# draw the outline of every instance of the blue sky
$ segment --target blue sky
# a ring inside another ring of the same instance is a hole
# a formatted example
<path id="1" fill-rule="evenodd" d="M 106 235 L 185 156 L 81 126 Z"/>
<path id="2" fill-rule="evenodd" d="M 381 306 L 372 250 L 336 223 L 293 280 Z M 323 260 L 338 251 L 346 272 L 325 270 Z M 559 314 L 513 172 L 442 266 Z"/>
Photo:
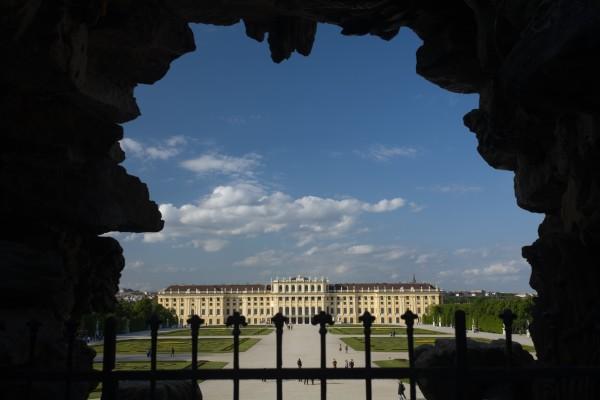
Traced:
<path id="1" fill-rule="evenodd" d="M 149 185 L 151 197 L 160 205 L 167 226 L 160 234 L 115 234 L 124 248 L 127 263 L 120 286 L 155 290 L 177 283 L 263 282 L 275 277 L 292 275 L 325 276 L 336 282 L 361 281 L 405 281 L 413 278 L 438 284 L 445 289 L 479 288 L 508 291 L 528 291 L 529 266 L 520 257 L 520 247 L 533 241 L 541 217 L 516 208 L 511 172 L 492 170 L 477 154 L 475 137 L 462 124 L 462 115 L 476 107 L 477 96 L 449 94 L 415 74 L 415 52 L 421 41 L 407 29 L 389 43 L 374 37 L 343 37 L 335 27 L 320 26 L 311 57 L 297 55 L 278 65 L 270 60 L 267 43 L 258 43 L 246 37 L 241 25 L 230 27 L 193 26 L 198 50 L 175 61 L 166 77 L 153 86 L 139 86 L 135 93 L 143 116 L 125 125 L 125 139 L 120 143 L 128 156 L 123 165 Z"/>

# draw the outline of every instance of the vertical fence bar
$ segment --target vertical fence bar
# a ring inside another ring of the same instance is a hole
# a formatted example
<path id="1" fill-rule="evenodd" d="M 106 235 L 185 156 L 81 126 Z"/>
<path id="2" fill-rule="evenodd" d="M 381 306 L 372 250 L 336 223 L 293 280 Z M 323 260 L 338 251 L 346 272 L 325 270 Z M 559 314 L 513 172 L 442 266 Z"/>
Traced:
<path id="1" fill-rule="evenodd" d="M 456 360 L 456 400 L 462 400 L 465 395 L 465 391 L 467 360 L 466 324 L 466 319 L 465 312 L 461 310 L 457 310 L 455 313 L 455 326 Z"/>
<path id="2" fill-rule="evenodd" d="M 112 374 L 116 364 L 116 320 L 113 316 L 106 319 L 104 329 L 103 358 L 103 384 L 101 400 L 116 400 L 117 396 L 117 383 L 113 377 Z"/>
<path id="3" fill-rule="evenodd" d="M 40 322 L 36 320 L 30 320 L 27 324 L 29 331 L 29 356 L 28 360 L 29 368 L 33 369 L 35 361 L 35 352 L 38 334 L 41 326 Z M 27 383 L 26 396 L 27 400 L 31 398 L 32 381 L 28 379 Z"/>
<path id="4" fill-rule="evenodd" d="M 510 309 L 506 309 L 499 316 L 502 320 L 504 325 L 505 335 L 505 358 L 506 356 L 505 364 L 507 369 L 510 369 L 512 366 L 512 330 L 513 322 L 516 318 L 516 316 Z M 508 382 L 507 389 L 510 398 L 513 399 L 513 386 L 511 381 Z"/>
<path id="5" fill-rule="evenodd" d="M 240 326 L 246 326 L 247 324 L 244 316 L 240 315 L 236 310 L 233 315 L 228 317 L 226 323 L 227 326 L 233 326 L 233 351 L 234 349 L 233 358 L 233 368 L 236 372 L 239 371 L 239 346 Z M 237 378 L 238 374 L 236 373 L 236 377 L 234 380 L 233 400 L 239 400 L 239 378 Z"/>
<path id="6" fill-rule="evenodd" d="M 327 324 L 332 325 L 334 324 L 333 319 L 331 315 L 321 311 L 316 315 L 311 318 L 311 324 L 320 326 L 319 332 L 320 336 L 320 346 L 321 358 L 320 367 L 323 373 L 326 368 L 326 335 L 327 331 L 326 326 Z M 320 390 L 321 396 L 321 400 L 326 400 L 327 397 L 326 380 L 325 378 L 321 378 L 321 386 Z"/>
<path id="7" fill-rule="evenodd" d="M 375 319 L 368 311 L 365 311 L 363 315 L 359 317 L 359 321 L 362 322 L 364 329 L 364 338 L 365 360 L 365 369 L 371 369 L 371 326 Z M 372 382 L 370 378 L 365 379 L 366 391 L 366 400 L 372 400 Z"/>
<path id="8" fill-rule="evenodd" d="M 150 318 L 149 322 L 151 331 L 151 347 L 150 351 L 151 363 L 150 368 L 151 372 L 150 387 L 150 398 L 153 400 L 156 398 L 156 381 L 157 359 L 157 338 L 160 321 L 157 315 L 153 313 Z"/>
<path id="9" fill-rule="evenodd" d="M 499 315 L 503 322 L 505 330 L 505 345 L 506 367 L 510 369 L 512 362 L 512 328 L 513 322 L 516 318 L 516 315 L 512 313 L 511 309 L 505 309 L 502 314 Z"/>
<path id="10" fill-rule="evenodd" d="M 78 326 L 78 322 L 70 318 L 65 324 L 65 337 L 67 341 L 67 351 L 66 368 L 65 393 L 65 400 L 70 400 L 71 396 L 71 379 L 73 359 L 73 347 Z"/>
<path id="11" fill-rule="evenodd" d="M 198 369 L 198 338 L 200 325 L 205 321 L 198 316 L 194 314 L 187 321 L 191 328 L 192 350 L 192 355 L 191 370 L 193 371 L 194 375 L 192 379 L 192 391 L 194 400 L 197 397 L 198 385 L 196 377 L 196 373 Z"/>
<path id="12" fill-rule="evenodd" d="M 400 317 L 405 321 L 406 325 L 407 339 L 407 343 L 409 359 L 409 367 L 411 371 L 415 368 L 414 361 L 414 321 L 419 317 L 413 313 L 409 310 L 408 310 Z M 413 376 L 411 374 L 410 381 L 410 400 L 416 400 L 416 382 Z"/>
<path id="13" fill-rule="evenodd" d="M 284 323 L 289 323 L 289 318 L 284 316 L 280 313 L 278 313 L 272 318 L 272 322 L 276 327 L 276 368 L 280 371 L 282 368 L 282 341 L 283 329 Z M 276 382 L 276 390 L 277 400 L 282 400 L 283 397 L 282 392 L 282 380 L 279 375 Z"/>

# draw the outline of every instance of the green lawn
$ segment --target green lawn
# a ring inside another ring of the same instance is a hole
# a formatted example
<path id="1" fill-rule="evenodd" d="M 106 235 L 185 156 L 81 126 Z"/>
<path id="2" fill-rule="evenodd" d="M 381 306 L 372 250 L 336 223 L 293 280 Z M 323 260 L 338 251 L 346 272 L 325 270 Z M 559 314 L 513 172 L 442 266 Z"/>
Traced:
<path id="1" fill-rule="evenodd" d="M 531 353 L 535 353 L 535 349 L 534 346 L 526 345 L 521 344 L 521 347 L 526 351 L 527 351 Z M 492 341 L 491 339 L 481 338 L 468 338 L 479 342 L 488 343 L 489 343 Z"/>
<path id="2" fill-rule="evenodd" d="M 381 360 L 373 361 L 373 363 L 382 368 L 402 368 L 410 366 L 408 360 L 404 359 L 390 359 L 388 360 Z"/>
<path id="3" fill-rule="evenodd" d="M 202 326 L 199 330 L 199 336 L 232 336 L 232 328 L 203 328 Z M 274 329 L 267 327 L 247 327 L 245 328 L 241 328 L 241 336 L 267 335 L 271 333 Z M 188 329 L 179 329 L 174 331 L 163 333 L 159 332 L 159 336 L 191 336 L 191 331 Z"/>
<path id="4" fill-rule="evenodd" d="M 150 370 L 150 361 L 133 361 L 123 362 L 117 361 L 116 363 L 115 370 Z M 189 368 L 190 363 L 186 361 L 157 361 L 157 369 L 162 369 L 171 370 Z M 228 363 L 224 362 L 210 361 L 199 360 L 198 364 L 200 369 L 221 369 Z M 99 383 L 97 387 L 91 392 L 88 398 L 89 400 L 101 398 L 102 383 Z M 102 370 L 102 362 L 98 363 L 94 363 L 94 369 L 98 370 Z"/>
<path id="5" fill-rule="evenodd" d="M 371 351 L 378 352 L 394 352 L 407 351 L 408 349 L 407 341 L 406 337 L 371 337 Z M 364 337 L 345 337 L 340 339 L 353 349 L 357 351 L 364 351 Z M 425 344 L 433 344 L 438 337 L 414 337 L 414 343 L 415 347 Z"/>
<path id="6" fill-rule="evenodd" d="M 215 338 L 207 339 L 203 338 L 198 340 L 199 353 L 221 353 L 233 351 L 233 339 L 229 338 Z M 191 340 L 187 339 L 159 339 L 157 346 L 157 353 L 170 353 L 173 347 L 176 354 L 183 353 L 191 353 Z M 129 339 L 117 342 L 117 353 L 133 353 L 146 354 L 150 347 L 150 339 Z M 246 351 L 260 341 L 259 339 L 251 338 L 240 338 L 240 351 Z M 104 351 L 101 345 L 91 346 L 99 355 Z"/>
<path id="7" fill-rule="evenodd" d="M 333 326 L 327 328 L 329 333 L 337 335 L 361 335 L 365 332 L 363 327 L 346 327 Z M 396 335 L 406 335 L 406 327 L 371 327 L 371 335 L 389 335 L 392 331 L 396 331 Z M 444 334 L 442 333 L 430 330 L 415 328 L 414 330 L 414 334 L 422 334 L 439 335 L 444 336 Z"/>
<path id="8" fill-rule="evenodd" d="M 371 337 L 371 351 L 376 352 L 395 352 L 406 351 L 408 350 L 407 339 L 404 337 Z M 364 337 L 346 337 L 340 339 L 353 349 L 357 351 L 364 351 Z M 421 345 L 428 344 L 434 344 L 436 339 L 445 338 L 448 337 L 414 337 L 414 344 L 415 348 Z M 522 345 L 523 349 L 530 352 L 536 352 L 532 346 Z M 491 339 L 475 338 L 476 341 L 487 343 L 491 342 Z"/>

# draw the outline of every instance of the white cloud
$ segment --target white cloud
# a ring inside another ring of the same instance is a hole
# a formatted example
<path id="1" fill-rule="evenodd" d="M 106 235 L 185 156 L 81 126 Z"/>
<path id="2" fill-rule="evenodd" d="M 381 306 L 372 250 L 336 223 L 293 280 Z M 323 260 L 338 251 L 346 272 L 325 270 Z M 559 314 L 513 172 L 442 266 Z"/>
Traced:
<path id="1" fill-rule="evenodd" d="M 390 261 L 394 261 L 411 254 L 413 251 L 405 249 L 391 249 L 389 250 L 384 252 L 378 255 L 378 257 L 384 259 L 382 260 Z"/>
<path id="2" fill-rule="evenodd" d="M 413 213 L 417 213 L 422 211 L 422 210 L 426 208 L 424 205 L 420 205 L 414 202 L 410 202 L 409 205 L 410 208 Z"/>
<path id="3" fill-rule="evenodd" d="M 459 184 L 446 184 L 444 185 L 435 185 L 426 187 L 422 186 L 417 188 L 419 190 L 425 190 L 433 192 L 442 193 L 465 193 L 480 192 L 484 189 L 480 186 Z"/>
<path id="4" fill-rule="evenodd" d="M 130 263 L 126 263 L 126 267 L 134 270 L 139 269 L 144 266 L 144 262 L 140 260 L 135 260 Z"/>
<path id="5" fill-rule="evenodd" d="M 319 251 L 319 247 L 315 246 L 311 247 L 311 248 L 304 252 L 304 255 L 308 256 L 312 256 L 313 255 Z"/>
<path id="6" fill-rule="evenodd" d="M 212 153 L 202 155 L 196 158 L 182 161 L 180 165 L 184 168 L 198 174 L 208 174 L 215 173 L 229 175 L 252 176 L 255 170 L 260 164 L 261 156 L 252 152 L 241 157 L 237 157 L 216 153 Z"/>
<path id="7" fill-rule="evenodd" d="M 417 256 L 415 262 L 417 264 L 425 264 L 431 261 L 431 259 L 436 255 L 434 254 L 421 254 Z"/>
<path id="8" fill-rule="evenodd" d="M 404 206 L 405 204 L 405 200 L 401 198 L 394 198 L 390 200 L 386 199 L 381 200 L 374 204 L 364 204 L 363 208 L 367 211 L 372 212 L 384 212 L 391 211 Z"/>
<path id="9" fill-rule="evenodd" d="M 248 182 L 242 182 L 229 185 L 217 186 L 212 192 L 193 204 L 185 204 L 179 207 L 172 204 L 161 204 L 159 208 L 165 221 L 165 227 L 163 232 L 144 234 L 144 242 L 154 242 L 172 238 L 206 235 L 210 237 L 265 234 L 289 230 L 297 237 L 299 245 L 306 245 L 318 238 L 340 236 L 349 231 L 362 213 L 375 213 L 390 212 L 402 206 L 405 202 L 397 199 L 385 200 L 374 203 L 363 202 L 355 198 L 337 199 L 308 196 L 294 198 L 287 194 L 277 191 L 269 191 L 257 184 Z"/>
<path id="10" fill-rule="evenodd" d="M 346 251 L 346 253 L 353 255 L 362 255 L 371 254 L 375 250 L 374 246 L 370 245 L 354 245 L 356 246 L 349 247 Z"/>
<path id="11" fill-rule="evenodd" d="M 339 264 L 341 265 L 337 265 L 334 270 L 336 274 L 344 274 L 348 272 L 349 271 L 349 267 L 348 266 L 344 264 Z"/>
<path id="12" fill-rule="evenodd" d="M 483 268 L 479 268 L 467 269 L 462 272 L 466 276 L 490 276 L 513 275 L 519 273 L 521 270 L 520 266 L 524 264 L 522 260 L 510 260 L 512 261 L 494 263 L 488 266 Z"/>
<path id="13" fill-rule="evenodd" d="M 184 136 L 173 136 L 167 139 L 163 142 L 157 145 L 149 146 L 130 138 L 123 138 L 120 142 L 121 147 L 127 154 L 138 158 L 154 160 L 166 160 L 179 154 L 181 150 L 181 146 L 184 146 L 187 142 Z"/>
<path id="14" fill-rule="evenodd" d="M 479 256 L 483 258 L 485 258 L 489 256 L 490 252 L 488 249 L 484 248 L 473 249 L 471 248 L 459 248 L 454 251 L 454 255 L 459 256 Z"/>
<path id="15" fill-rule="evenodd" d="M 193 240 L 192 245 L 196 248 L 200 248 L 206 252 L 217 252 L 223 249 L 229 242 L 225 240 L 215 239 L 208 239 L 206 240 Z"/>
<path id="16" fill-rule="evenodd" d="M 248 257 L 240 261 L 234 262 L 235 266 L 250 267 L 261 266 L 259 267 L 274 266 L 278 266 L 282 265 L 283 261 L 287 256 L 278 252 L 274 250 L 267 250 Z"/>
<path id="17" fill-rule="evenodd" d="M 356 151 L 359 155 L 365 158 L 368 158 L 379 161 L 387 161 L 393 158 L 398 157 L 414 157 L 417 153 L 417 149 L 410 147 L 386 146 L 379 144 L 373 144 L 368 150 L 364 151 Z"/>

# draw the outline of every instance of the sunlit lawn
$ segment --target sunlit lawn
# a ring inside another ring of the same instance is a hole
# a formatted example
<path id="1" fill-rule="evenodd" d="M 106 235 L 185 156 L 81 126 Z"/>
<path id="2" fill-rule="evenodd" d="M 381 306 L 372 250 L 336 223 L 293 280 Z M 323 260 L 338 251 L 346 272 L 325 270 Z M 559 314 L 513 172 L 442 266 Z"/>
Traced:
<path id="1" fill-rule="evenodd" d="M 334 326 L 327 328 L 328 332 L 332 334 L 345 335 L 361 335 L 365 332 L 363 327 L 338 327 Z M 398 335 L 406 335 L 406 328 L 402 327 L 371 327 L 371 335 L 388 335 L 392 332 L 394 332 Z M 430 330 L 415 328 L 414 330 L 414 334 L 422 334 L 439 335 L 443 336 L 445 334 Z"/>
<path id="2" fill-rule="evenodd" d="M 371 351 L 378 352 L 394 352 L 407 351 L 408 347 L 406 337 L 371 337 Z M 364 351 L 364 337 L 345 337 L 340 339 L 353 349 L 357 351 Z M 436 337 L 415 337 L 414 340 L 415 347 L 425 344 L 434 344 Z"/>
<path id="3" fill-rule="evenodd" d="M 401 368 L 408 367 L 409 365 L 408 360 L 404 359 L 391 359 L 387 360 L 381 360 L 373 361 L 373 363 L 382 368 Z"/>
<path id="4" fill-rule="evenodd" d="M 199 330 L 199 336 L 232 336 L 232 328 L 203 328 L 202 326 Z M 248 327 L 246 328 L 241 328 L 241 336 L 267 335 L 273 331 L 273 328 L 263 327 Z M 191 336 L 191 332 L 190 329 L 179 329 L 174 331 L 163 333 L 159 332 L 159 336 Z"/>
<path id="5" fill-rule="evenodd" d="M 150 370 L 150 361 L 124 361 L 126 362 L 117 361 L 116 363 L 115 370 Z M 162 370 L 169 370 L 184 369 L 190 367 L 190 362 L 186 361 L 157 361 L 157 369 Z M 199 360 L 198 364 L 200 369 L 221 369 L 227 364 L 226 362 L 210 361 Z M 101 395 L 102 385 L 100 382 L 97 387 L 90 393 L 88 399 L 100 399 Z M 94 363 L 94 369 L 98 370 L 102 370 L 102 362 Z"/>
<path id="6" fill-rule="evenodd" d="M 408 350 L 408 346 L 406 337 L 371 337 L 371 351 L 376 352 L 399 352 Z M 345 337 L 340 339 L 353 349 L 357 351 L 364 351 L 364 337 Z M 436 339 L 446 339 L 449 337 L 414 337 L 414 346 L 416 347 L 427 344 L 434 344 Z M 476 341 L 487 343 L 491 342 L 491 339 L 481 338 L 470 338 Z M 522 345 L 523 349 L 529 352 L 535 352 L 533 346 Z"/>
<path id="7" fill-rule="evenodd" d="M 203 338 L 198 340 L 199 353 L 220 353 L 233 351 L 233 339 L 229 338 L 211 338 L 209 339 Z M 173 348 L 176 354 L 184 353 L 191 353 L 191 339 L 159 339 L 157 345 L 157 353 L 170 353 Z M 129 339 L 123 340 L 117 342 L 117 353 L 133 353 L 146 354 L 150 348 L 150 339 Z M 246 351 L 260 341 L 260 339 L 252 338 L 240 338 L 240 351 Z M 91 346 L 99 355 L 104 351 L 102 345 Z"/>

